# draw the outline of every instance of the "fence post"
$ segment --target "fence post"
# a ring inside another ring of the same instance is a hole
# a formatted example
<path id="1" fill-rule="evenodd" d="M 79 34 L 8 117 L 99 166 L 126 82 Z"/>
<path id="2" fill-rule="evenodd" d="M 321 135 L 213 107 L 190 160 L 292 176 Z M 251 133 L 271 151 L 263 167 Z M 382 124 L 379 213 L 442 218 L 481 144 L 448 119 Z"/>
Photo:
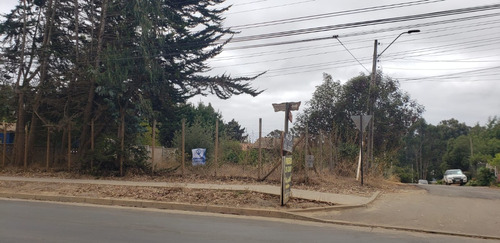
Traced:
<path id="1" fill-rule="evenodd" d="M 259 118 L 259 145 L 258 143 L 259 149 L 259 164 L 258 173 L 258 177 L 259 181 L 261 179 L 262 167 L 262 118 Z"/>
<path id="2" fill-rule="evenodd" d="M 3 148 L 2 163 L 2 167 L 5 167 L 6 155 L 6 151 L 7 129 L 6 123 L 7 122 L 3 121 Z"/>
<path id="3" fill-rule="evenodd" d="M 186 118 L 182 119 L 182 149 L 181 147 L 182 155 L 182 174 L 184 177 L 185 171 L 185 128 Z"/>
<path id="4" fill-rule="evenodd" d="M 46 170 L 50 169 L 49 168 L 50 152 L 50 127 L 47 127 L 47 134 L 46 155 Z"/>
<path id="5" fill-rule="evenodd" d="M 24 152 L 24 168 L 27 169 L 27 162 L 28 146 L 28 127 L 26 124 L 25 129 L 25 135 Z"/>
<path id="6" fill-rule="evenodd" d="M 304 154 L 305 154 L 304 161 L 304 165 L 305 181 L 307 184 L 308 180 L 308 172 L 307 174 L 308 167 L 307 163 L 308 151 L 308 126 L 306 123 L 305 137 Z"/>
<path id="7" fill-rule="evenodd" d="M 155 159 L 155 143 L 156 123 L 156 119 L 153 120 L 152 135 L 152 145 L 151 158 L 152 174 L 154 173 L 154 169 L 155 163 L 154 165 Z"/>
<path id="8" fill-rule="evenodd" d="M 67 154 L 68 160 L 68 171 L 70 171 L 71 167 L 71 126 L 72 125 L 68 124 L 68 148 L 67 146 L 68 150 Z"/>
<path id="9" fill-rule="evenodd" d="M 219 127 L 219 122 L 217 118 L 216 123 L 215 140 L 215 162 L 214 160 L 215 168 L 215 177 L 217 177 L 218 163 L 218 151 L 219 139 L 218 135 Z"/>

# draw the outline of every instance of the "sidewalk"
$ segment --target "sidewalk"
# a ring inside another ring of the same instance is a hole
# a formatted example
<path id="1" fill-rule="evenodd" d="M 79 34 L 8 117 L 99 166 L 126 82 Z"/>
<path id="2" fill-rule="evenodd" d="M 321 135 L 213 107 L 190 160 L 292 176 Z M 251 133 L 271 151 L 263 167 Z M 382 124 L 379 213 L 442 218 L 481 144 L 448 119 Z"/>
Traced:
<path id="1" fill-rule="evenodd" d="M 280 186 L 262 185 L 243 185 L 221 184 L 207 184 L 185 183 L 150 182 L 125 181 L 111 180 L 98 180 L 76 179 L 43 178 L 36 178 L 14 177 L 0 176 L 0 181 L 15 181 L 38 182 L 64 183 L 85 184 L 106 185 L 129 186 L 163 187 L 171 188 L 174 187 L 181 187 L 193 189 L 229 190 L 237 190 L 239 191 L 246 190 L 275 195 L 280 195 Z M 358 196 L 329 193 L 324 193 L 315 191 L 301 190 L 292 188 L 292 196 L 298 198 L 332 203 L 336 205 L 349 207 L 366 205 L 375 199 L 374 197 L 367 198 Z"/>

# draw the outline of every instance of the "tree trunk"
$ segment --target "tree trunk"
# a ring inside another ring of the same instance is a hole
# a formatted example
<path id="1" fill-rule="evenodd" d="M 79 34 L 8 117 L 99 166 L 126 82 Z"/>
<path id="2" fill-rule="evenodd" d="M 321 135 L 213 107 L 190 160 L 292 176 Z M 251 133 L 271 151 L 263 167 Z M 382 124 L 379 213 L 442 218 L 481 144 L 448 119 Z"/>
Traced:
<path id="1" fill-rule="evenodd" d="M 95 90 L 96 74 L 90 78 L 90 83 L 88 95 L 87 102 L 84 109 L 83 118 L 82 131 L 80 137 L 80 146 L 79 151 L 81 151 L 82 155 L 86 152 L 89 142 L 89 138 L 88 134 L 90 129 L 90 124 L 92 115 L 94 98 L 95 98 Z M 102 49 L 104 32 L 106 20 L 107 8 L 108 4 L 108 0 L 103 0 L 102 5 L 102 10 L 100 23 L 98 37 L 98 44 L 95 56 L 94 71 L 98 72 L 100 64 L 100 56 Z"/>
<path id="2" fill-rule="evenodd" d="M 52 34 L 53 27 L 53 23 L 55 16 L 55 6 L 58 2 L 53 0 L 48 1 L 48 6 L 46 14 L 46 24 L 44 32 L 44 38 L 42 44 L 41 69 L 40 67 L 40 80 L 38 88 L 36 93 L 35 98 L 32 109 L 33 109 L 28 137 L 28 147 L 30 152 L 27 157 L 31 157 L 36 136 L 36 132 L 38 127 L 39 121 L 38 115 L 37 113 L 41 103 L 44 86 L 48 81 L 47 79 L 48 67 L 48 61 L 49 57 L 48 50 L 49 45 Z"/>
<path id="3" fill-rule="evenodd" d="M 17 95 L 18 104 L 17 113 L 16 129 L 15 133 L 14 144 L 14 164 L 19 166 L 24 159 L 24 145 L 25 129 L 24 131 L 25 123 L 25 111 L 24 94 L 25 90 L 24 87 L 28 83 L 24 81 L 21 89 L 20 86 L 20 81 L 23 74 L 24 60 L 26 41 L 26 26 L 27 22 L 26 11 L 26 1 L 22 0 L 25 9 L 23 13 L 23 33 L 21 47 L 21 52 L 19 69 L 16 83 L 15 87 L 15 91 Z"/>

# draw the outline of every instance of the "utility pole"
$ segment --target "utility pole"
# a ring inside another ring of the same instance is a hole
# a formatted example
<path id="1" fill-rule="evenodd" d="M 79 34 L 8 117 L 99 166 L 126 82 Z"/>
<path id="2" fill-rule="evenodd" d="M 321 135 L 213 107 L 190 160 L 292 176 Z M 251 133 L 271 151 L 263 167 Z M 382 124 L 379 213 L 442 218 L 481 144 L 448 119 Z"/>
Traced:
<path id="1" fill-rule="evenodd" d="M 372 119 L 371 119 L 369 124 L 368 145 L 368 163 L 371 167 L 371 165 L 373 161 L 373 154 L 374 132 L 374 111 L 375 97 L 374 93 L 376 82 L 377 65 L 378 55 L 377 50 L 378 44 L 378 40 L 374 40 L 374 50 L 373 57 L 372 70 L 369 91 L 369 102 L 368 115 L 371 115 Z"/>

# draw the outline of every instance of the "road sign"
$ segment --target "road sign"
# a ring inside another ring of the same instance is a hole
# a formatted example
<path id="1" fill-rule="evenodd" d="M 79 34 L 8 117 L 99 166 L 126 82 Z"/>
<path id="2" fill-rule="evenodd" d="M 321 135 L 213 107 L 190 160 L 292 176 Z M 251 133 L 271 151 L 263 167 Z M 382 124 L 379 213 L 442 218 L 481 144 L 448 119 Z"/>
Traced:
<path id="1" fill-rule="evenodd" d="M 372 117 L 372 115 L 358 115 L 356 116 L 351 116 L 351 118 L 354 122 L 358 130 L 365 130 L 365 129 Z"/>
<path id="2" fill-rule="evenodd" d="M 292 153 L 293 151 L 293 136 L 291 134 L 287 133 L 285 133 L 283 143 L 283 150 Z"/>

